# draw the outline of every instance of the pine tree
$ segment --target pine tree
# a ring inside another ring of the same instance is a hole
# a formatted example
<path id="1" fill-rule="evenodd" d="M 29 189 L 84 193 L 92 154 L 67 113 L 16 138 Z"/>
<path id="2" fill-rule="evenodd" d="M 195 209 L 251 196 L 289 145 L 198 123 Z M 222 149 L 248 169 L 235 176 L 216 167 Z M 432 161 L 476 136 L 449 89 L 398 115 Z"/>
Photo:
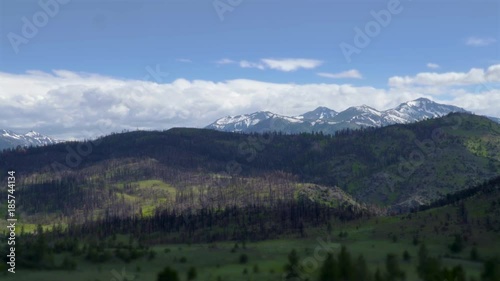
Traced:
<path id="1" fill-rule="evenodd" d="M 328 253 L 328 254 L 320 270 L 320 272 L 319 281 L 326 281 L 337 280 L 339 275 L 339 272 L 338 265 L 334 257 L 331 253 Z"/>
<path id="2" fill-rule="evenodd" d="M 372 281 L 371 280 L 372 275 L 369 271 L 365 258 L 361 255 L 357 258 L 355 265 L 354 280 Z"/>
<path id="3" fill-rule="evenodd" d="M 196 279 L 197 276 L 197 272 L 195 267 L 190 267 L 187 274 L 187 280 L 192 280 Z"/>
<path id="4" fill-rule="evenodd" d="M 342 246 L 341 250 L 338 257 L 339 268 L 340 274 L 340 278 L 343 280 L 353 280 L 354 272 L 352 265 L 351 257 L 345 246 Z"/>
<path id="5" fill-rule="evenodd" d="M 286 276 L 285 275 L 286 280 L 294 280 L 299 277 L 299 258 L 296 250 L 294 249 L 293 249 L 288 256 L 288 264 L 285 266 Z"/>
<path id="6" fill-rule="evenodd" d="M 165 267 L 163 271 L 158 274 L 157 281 L 179 281 L 178 275 L 177 271 L 174 270 L 167 266 L 168 267 Z"/>
<path id="7" fill-rule="evenodd" d="M 404 280 L 405 278 L 405 273 L 400 269 L 399 264 L 397 258 L 397 256 L 393 254 L 388 254 L 386 258 L 386 280 L 389 281 Z"/>

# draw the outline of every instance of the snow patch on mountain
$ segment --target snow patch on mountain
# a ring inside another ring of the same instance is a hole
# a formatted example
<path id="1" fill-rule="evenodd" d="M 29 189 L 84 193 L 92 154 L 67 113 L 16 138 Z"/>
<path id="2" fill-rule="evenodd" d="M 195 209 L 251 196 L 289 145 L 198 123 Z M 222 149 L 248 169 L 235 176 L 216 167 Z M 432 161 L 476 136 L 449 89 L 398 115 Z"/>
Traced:
<path id="1" fill-rule="evenodd" d="M 25 134 L 21 134 L 14 132 L 10 130 L 0 129 L 0 150 L 7 148 L 13 148 L 19 146 L 25 147 L 34 146 L 41 146 L 53 144 L 58 143 L 59 141 L 34 131 L 31 131 Z"/>
<path id="2" fill-rule="evenodd" d="M 403 103 L 394 108 L 383 111 L 378 110 L 366 105 L 356 106 L 350 107 L 340 113 L 326 107 L 319 107 L 312 111 L 296 116 L 283 116 L 267 111 L 262 111 L 249 114 L 234 116 L 229 116 L 221 118 L 206 127 L 217 130 L 233 132 L 251 132 L 258 123 L 259 131 L 262 131 L 263 121 L 268 119 L 279 120 L 283 122 L 278 122 L 281 127 L 273 128 L 267 128 L 268 131 L 283 130 L 288 133 L 307 132 L 318 130 L 333 132 L 339 129 L 347 128 L 374 127 L 386 126 L 392 124 L 401 124 L 414 122 L 446 115 L 452 112 L 469 112 L 462 108 L 450 105 L 440 104 L 425 98 L 421 98 Z M 491 119 L 499 123 L 498 118 Z"/>

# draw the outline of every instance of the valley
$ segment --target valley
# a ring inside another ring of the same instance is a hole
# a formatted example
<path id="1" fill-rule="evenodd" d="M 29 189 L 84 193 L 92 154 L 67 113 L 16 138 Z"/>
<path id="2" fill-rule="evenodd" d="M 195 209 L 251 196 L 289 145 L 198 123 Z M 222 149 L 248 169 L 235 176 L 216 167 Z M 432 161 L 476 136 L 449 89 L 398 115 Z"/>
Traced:
<path id="1" fill-rule="evenodd" d="M 202 129 L 173 129 L 166 131 L 138 131 L 110 135 L 94 141 L 61 143 L 49 146 L 7 150 L 2 153 L 0 168 L 4 171 L 15 169 L 17 178 L 18 225 L 23 228 L 21 236 L 36 242 L 42 235 L 57 243 L 43 246 L 49 261 L 39 266 L 35 256 L 19 257 L 21 264 L 33 268 L 18 275 L 29 280 L 31 272 L 44 280 L 60 280 L 61 271 L 39 272 L 44 268 L 62 267 L 80 272 L 81 280 L 107 280 L 112 270 L 120 271 L 122 267 L 131 272 L 131 280 L 153 280 L 157 273 L 147 269 L 172 260 L 171 267 L 185 275 L 194 266 L 201 280 L 233 280 L 248 279 L 281 280 L 288 255 L 295 249 L 303 258 L 313 256 L 316 239 L 327 239 L 337 255 L 343 245 L 355 256 L 363 254 L 371 275 L 384 271 L 387 254 L 396 254 L 408 280 L 417 280 L 416 266 L 419 247 L 424 244 L 442 263 L 443 268 L 463 265 L 469 278 L 480 278 L 483 264 L 495 256 L 500 232 L 498 178 L 500 167 L 500 125 L 487 118 L 463 113 L 453 113 L 446 116 L 409 124 L 397 124 L 380 128 L 346 129 L 331 135 L 320 133 L 291 135 L 279 133 L 239 134 Z M 309 281 L 319 279 L 321 260 L 314 271 L 307 273 Z M 455 235 L 460 235 L 460 251 L 449 249 Z M 81 151 L 78 165 L 71 165 L 71 151 Z M 472 248 L 481 253 L 482 259 L 470 260 Z M 249 262 L 237 261 L 242 254 Z M 188 261 L 178 264 L 182 256 Z M 68 237 L 79 237 L 77 242 Z"/>

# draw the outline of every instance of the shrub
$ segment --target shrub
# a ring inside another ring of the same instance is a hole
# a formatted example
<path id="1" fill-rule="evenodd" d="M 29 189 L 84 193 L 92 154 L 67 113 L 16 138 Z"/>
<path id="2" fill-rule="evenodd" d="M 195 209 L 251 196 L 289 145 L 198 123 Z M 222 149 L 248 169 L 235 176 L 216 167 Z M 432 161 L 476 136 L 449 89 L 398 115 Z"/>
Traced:
<path id="1" fill-rule="evenodd" d="M 248 256 L 246 254 L 242 254 L 241 256 L 240 254 L 239 261 L 241 264 L 246 264 L 248 261 Z"/>
<path id="2" fill-rule="evenodd" d="M 197 276 L 197 272 L 195 267 L 190 267 L 187 274 L 187 280 L 192 280 L 196 279 Z"/>
<path id="3" fill-rule="evenodd" d="M 157 277 L 157 281 L 179 281 L 178 275 L 177 271 L 174 270 L 167 266 L 168 267 L 165 267 L 163 271 L 159 273 Z"/>

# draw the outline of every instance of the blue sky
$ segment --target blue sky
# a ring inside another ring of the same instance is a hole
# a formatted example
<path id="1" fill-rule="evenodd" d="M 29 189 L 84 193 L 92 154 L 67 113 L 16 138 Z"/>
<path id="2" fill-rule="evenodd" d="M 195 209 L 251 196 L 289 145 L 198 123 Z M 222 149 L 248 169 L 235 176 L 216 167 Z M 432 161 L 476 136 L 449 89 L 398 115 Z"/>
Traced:
<path id="1" fill-rule="evenodd" d="M 161 84 L 170 84 L 180 79 L 209 81 L 214 83 L 242 79 L 287 85 L 331 84 L 358 87 L 372 87 L 376 90 L 392 92 L 389 78 L 397 76 L 417 77 L 419 73 L 468 73 L 472 68 L 484 69 L 500 63 L 500 5 L 498 1 L 464 0 L 398 1 L 398 13 L 391 13 L 388 7 L 398 0 L 340 1 L 296 0 L 279 1 L 265 0 L 202 0 L 124 1 L 42 0 L 41 3 L 56 3 L 57 11 L 29 38 L 23 35 L 24 17 L 33 24 L 33 17 L 44 10 L 39 1 L 0 1 L 0 71 L 5 77 L 34 78 L 26 72 L 32 70 L 50 75 L 56 70 L 97 75 L 121 81 L 148 80 Z M 355 46 L 355 27 L 364 31 L 369 23 L 375 21 L 373 14 L 383 10 L 391 14 L 391 18 L 384 27 L 378 21 L 379 29 L 366 46 L 347 60 L 339 45 L 345 43 Z M 458 101 L 459 105 L 472 105 L 443 90 L 433 88 L 422 91 L 417 95 L 435 95 L 435 101 Z M 367 103 L 376 106 L 387 106 L 413 96 L 401 91 L 392 102 L 378 103 L 375 98 L 366 98 Z M 231 114 L 239 110 L 262 109 L 257 105 L 248 105 L 217 112 Z M 157 68 L 168 74 L 159 79 L 153 79 L 150 70 Z M 354 100 L 347 99 L 338 104 L 336 110 L 342 109 Z M 492 110 L 478 105 L 475 109 L 492 115 Z M 231 7 L 220 16 L 215 7 Z M 330 102 L 318 100 L 314 104 L 336 106 Z M 24 38 L 24 43 L 12 43 L 15 36 Z M 293 113 L 296 107 L 287 105 L 287 110 Z M 198 125 L 208 119 L 201 120 L 190 125 Z M 471 88 L 477 83 L 465 83 Z M 14 125 L 21 129 L 26 125 Z"/>

